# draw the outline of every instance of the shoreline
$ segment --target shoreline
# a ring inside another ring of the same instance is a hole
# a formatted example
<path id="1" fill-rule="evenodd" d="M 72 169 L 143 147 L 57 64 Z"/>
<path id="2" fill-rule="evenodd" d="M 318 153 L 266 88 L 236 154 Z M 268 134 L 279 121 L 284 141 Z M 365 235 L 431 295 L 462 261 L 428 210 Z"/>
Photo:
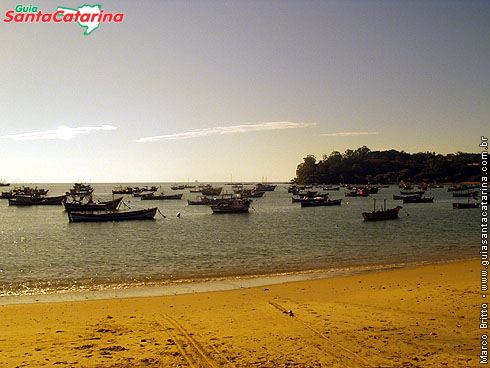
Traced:
<path id="1" fill-rule="evenodd" d="M 437 260 L 428 260 L 405 263 L 383 264 L 364 266 L 355 266 L 339 268 L 306 270 L 302 271 L 283 272 L 257 275 L 234 275 L 219 277 L 207 277 L 195 279 L 185 279 L 160 282 L 134 283 L 110 284 L 106 286 L 99 285 L 92 288 L 80 286 L 76 289 L 52 289 L 46 292 L 44 288 L 38 293 L 14 295 L 0 295 L 0 305 L 11 305 L 45 303 L 73 302 L 82 301 L 153 297 L 221 291 L 227 291 L 287 283 L 358 275 L 427 266 L 472 261 L 477 260 L 477 257 Z"/>
<path id="2" fill-rule="evenodd" d="M 481 298 L 478 290 L 481 265 L 477 260 L 470 260 L 311 280 L 289 282 L 262 287 L 165 296 L 8 305 L 0 306 L 0 366 L 33 366 L 50 365 L 71 366 L 138 367 L 157 366 L 168 367 L 191 366 L 263 367 L 270 368 L 291 366 L 302 367 L 322 366 L 329 367 L 437 367 L 476 366 L 479 362 L 481 332 L 478 328 Z"/>

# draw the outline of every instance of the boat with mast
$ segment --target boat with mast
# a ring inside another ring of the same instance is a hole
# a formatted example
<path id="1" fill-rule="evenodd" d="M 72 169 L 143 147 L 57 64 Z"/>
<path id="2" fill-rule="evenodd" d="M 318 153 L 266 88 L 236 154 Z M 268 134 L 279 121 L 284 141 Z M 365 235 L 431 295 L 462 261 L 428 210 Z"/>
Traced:
<path id="1" fill-rule="evenodd" d="M 386 200 L 384 200 L 384 203 L 383 210 L 376 210 L 376 201 L 374 198 L 374 207 L 372 212 L 368 212 L 362 213 L 362 215 L 364 219 L 364 221 L 375 221 L 390 220 L 397 219 L 398 217 L 399 210 L 403 208 L 402 206 L 397 206 L 394 208 L 390 209 L 386 209 Z"/>

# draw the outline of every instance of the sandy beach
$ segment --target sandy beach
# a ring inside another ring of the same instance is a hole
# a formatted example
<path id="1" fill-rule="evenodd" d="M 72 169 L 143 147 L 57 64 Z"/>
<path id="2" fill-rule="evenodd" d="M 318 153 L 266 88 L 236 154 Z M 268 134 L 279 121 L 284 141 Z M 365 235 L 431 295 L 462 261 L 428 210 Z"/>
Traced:
<path id="1" fill-rule="evenodd" d="M 479 365 L 480 339 L 479 323 L 481 296 L 478 292 L 480 266 L 477 261 L 466 261 L 357 275 L 287 283 L 243 289 L 157 297 L 10 305 L 0 306 L 0 367 L 26 366 L 125 367 L 142 366 L 159 367 L 470 367 Z"/>

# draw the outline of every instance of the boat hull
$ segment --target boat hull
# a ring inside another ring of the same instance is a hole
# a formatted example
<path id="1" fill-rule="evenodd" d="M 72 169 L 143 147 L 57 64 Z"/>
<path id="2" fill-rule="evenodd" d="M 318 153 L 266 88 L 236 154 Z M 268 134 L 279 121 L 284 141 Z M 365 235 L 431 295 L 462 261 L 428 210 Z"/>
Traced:
<path id="1" fill-rule="evenodd" d="M 218 214 L 227 213 L 248 213 L 250 205 L 250 201 L 245 201 L 241 202 L 237 202 L 233 203 L 233 202 L 229 203 L 225 202 L 216 204 L 214 204 L 210 206 L 213 212 L 214 213 Z"/>
<path id="2" fill-rule="evenodd" d="M 326 206 L 330 206 L 341 205 L 341 199 L 336 200 L 316 201 L 302 201 L 301 203 L 301 207 L 311 207 Z"/>
<path id="3" fill-rule="evenodd" d="M 433 197 L 429 197 L 425 198 L 419 197 L 421 198 L 404 198 L 403 201 L 404 204 L 409 203 L 432 203 L 434 199 Z"/>
<path id="4" fill-rule="evenodd" d="M 148 209 L 135 211 L 119 212 L 112 212 L 96 214 L 92 213 L 78 212 L 68 212 L 69 222 L 105 222 L 122 221 L 143 220 L 147 220 L 152 219 L 156 216 L 157 207 Z"/>
<path id="5" fill-rule="evenodd" d="M 475 208 L 479 208 L 479 203 L 453 203 L 452 205 L 454 209 L 466 209 Z"/>
<path id="6" fill-rule="evenodd" d="M 398 207 L 384 211 L 375 211 L 367 213 L 362 213 L 362 215 L 364 219 L 364 221 L 380 221 L 397 219 L 399 211 L 402 207 L 400 206 L 396 206 Z"/>
<path id="7" fill-rule="evenodd" d="M 173 195 L 153 195 L 143 196 L 139 198 L 142 200 L 179 200 L 182 198 L 183 194 L 177 194 Z"/>
<path id="8" fill-rule="evenodd" d="M 66 196 L 60 196 L 56 197 L 19 197 L 9 198 L 9 205 L 14 206 L 22 206 L 45 205 L 61 205 L 66 200 Z"/>

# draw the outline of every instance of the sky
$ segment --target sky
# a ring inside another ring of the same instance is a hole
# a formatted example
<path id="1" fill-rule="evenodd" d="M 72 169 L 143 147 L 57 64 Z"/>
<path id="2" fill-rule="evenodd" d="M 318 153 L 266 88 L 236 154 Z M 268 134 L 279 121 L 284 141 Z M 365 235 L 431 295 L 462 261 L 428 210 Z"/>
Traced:
<path id="1" fill-rule="evenodd" d="M 85 4 L 100 4 L 105 13 L 124 13 L 123 22 L 102 23 L 88 35 L 78 23 L 0 23 L 0 178 L 13 182 L 130 182 L 245 181 L 289 181 L 305 155 L 323 155 L 367 145 L 371 150 L 395 149 L 410 152 L 479 152 L 480 136 L 490 134 L 490 1 L 400 1 L 392 0 L 332 1 L 298 0 L 196 1 L 99 1 L 95 3 L 50 0 L 31 3 L 44 13 L 54 13 L 59 6 L 75 9 Z M 20 3 L 2 0 L 0 7 L 1 20 Z"/>

